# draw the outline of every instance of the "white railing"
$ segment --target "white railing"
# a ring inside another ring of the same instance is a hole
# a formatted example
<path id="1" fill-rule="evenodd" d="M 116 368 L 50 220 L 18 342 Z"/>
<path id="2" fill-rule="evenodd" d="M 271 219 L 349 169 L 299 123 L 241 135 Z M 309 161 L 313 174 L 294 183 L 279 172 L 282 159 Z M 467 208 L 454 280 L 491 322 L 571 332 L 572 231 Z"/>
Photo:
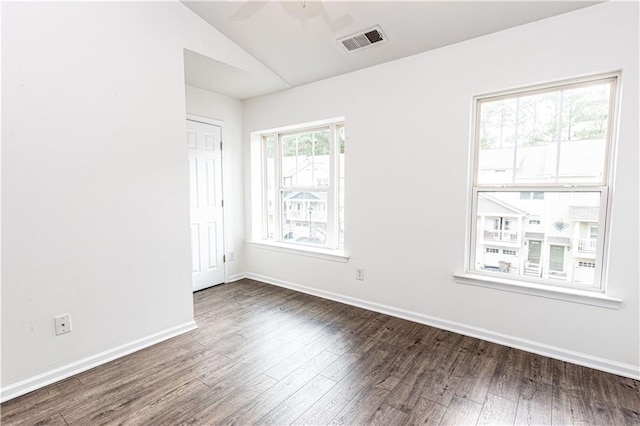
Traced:
<path id="1" fill-rule="evenodd" d="M 597 239 L 590 239 L 592 238 L 587 239 L 583 238 L 578 240 L 578 252 L 587 253 L 596 253 Z"/>
<path id="2" fill-rule="evenodd" d="M 285 215 L 287 220 L 304 221 L 322 222 L 326 222 L 326 212 L 322 211 L 313 211 L 311 212 L 303 210 L 288 210 Z"/>
<path id="3" fill-rule="evenodd" d="M 499 241 L 503 242 L 516 243 L 518 240 L 518 234 L 514 232 L 502 231 L 490 231 L 484 230 L 484 241 Z"/>

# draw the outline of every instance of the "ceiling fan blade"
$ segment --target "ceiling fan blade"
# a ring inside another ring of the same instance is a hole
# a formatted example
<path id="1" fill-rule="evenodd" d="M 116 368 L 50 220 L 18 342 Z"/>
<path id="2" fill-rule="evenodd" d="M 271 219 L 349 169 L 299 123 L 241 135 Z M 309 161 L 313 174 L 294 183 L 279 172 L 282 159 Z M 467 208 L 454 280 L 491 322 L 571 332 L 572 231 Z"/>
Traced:
<path id="1" fill-rule="evenodd" d="M 323 17 L 328 28 L 332 32 L 337 32 L 347 27 L 353 23 L 353 18 L 349 15 L 344 15 L 336 19 L 331 19 L 327 16 L 323 15 Z"/>
<path id="2" fill-rule="evenodd" d="M 235 12 L 230 16 L 230 20 L 246 20 L 252 16 L 265 6 L 269 2 L 263 1 L 247 1 Z"/>
<path id="3" fill-rule="evenodd" d="M 353 19 L 350 14 L 346 13 L 349 7 L 345 7 L 343 2 L 327 2 L 329 1 L 320 3 L 323 5 L 321 13 L 326 25 L 331 32 L 335 32 L 339 31 L 353 23 Z M 339 8 L 335 6 L 339 4 Z"/>
<path id="4" fill-rule="evenodd" d="M 350 2 L 342 1 L 323 1 L 322 3 L 326 11 L 329 18 L 337 20 L 345 15 L 348 15 L 352 8 Z"/>

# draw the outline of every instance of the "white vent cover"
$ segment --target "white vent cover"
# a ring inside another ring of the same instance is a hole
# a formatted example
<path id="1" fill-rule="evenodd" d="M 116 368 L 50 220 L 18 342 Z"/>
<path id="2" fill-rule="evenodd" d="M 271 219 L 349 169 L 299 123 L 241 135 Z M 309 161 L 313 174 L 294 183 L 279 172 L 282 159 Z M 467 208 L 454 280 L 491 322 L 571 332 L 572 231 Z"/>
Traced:
<path id="1" fill-rule="evenodd" d="M 375 44 L 379 44 L 387 42 L 387 38 L 382 32 L 379 26 L 374 27 L 349 36 L 338 39 L 338 41 L 349 53 Z"/>

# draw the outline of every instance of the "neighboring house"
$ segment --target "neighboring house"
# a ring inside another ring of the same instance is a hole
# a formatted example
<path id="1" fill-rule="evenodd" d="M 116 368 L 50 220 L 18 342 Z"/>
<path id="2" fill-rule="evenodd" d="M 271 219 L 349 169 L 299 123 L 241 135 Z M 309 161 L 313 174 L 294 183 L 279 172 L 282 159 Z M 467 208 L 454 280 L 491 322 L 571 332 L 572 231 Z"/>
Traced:
<path id="1" fill-rule="evenodd" d="M 534 193 L 523 191 L 501 195 L 503 200 L 486 194 L 479 195 L 477 235 L 476 268 L 513 274 L 555 279 L 585 283 L 592 283 L 595 269 L 596 246 L 598 231 L 597 198 L 587 197 L 583 194 L 567 192 L 563 193 Z M 536 202 L 543 195 L 547 198 L 546 203 Z M 503 199 L 511 198 L 508 202 Z"/>
<path id="2" fill-rule="evenodd" d="M 481 194 L 478 198 L 477 236 L 478 240 L 476 258 L 477 269 L 492 270 L 521 275 L 522 267 L 521 255 L 523 244 L 524 220 L 529 214 L 525 211 L 486 194 Z"/>
<path id="3" fill-rule="evenodd" d="M 598 214 L 598 207 L 569 206 L 569 218 L 575 225 L 573 228 L 573 242 L 574 240 L 572 255 L 576 263 L 574 266 L 574 280 L 581 282 L 592 282 L 595 269 L 595 261 L 597 245 L 597 239 L 599 231 Z"/>
<path id="4" fill-rule="evenodd" d="M 284 214 L 285 222 L 283 225 L 284 239 L 300 242 L 311 243 L 324 243 L 326 239 L 327 229 L 327 216 L 326 193 L 322 192 L 284 192 Z"/>
<path id="5" fill-rule="evenodd" d="M 522 192 L 480 192 L 478 199 L 477 236 L 475 263 L 476 269 L 589 284 L 593 282 L 599 225 L 599 197 L 595 193 L 565 192 Z M 547 145 L 528 147 L 518 147 L 517 156 L 513 156 L 513 148 L 498 148 L 501 155 L 493 155 L 493 163 L 484 162 L 480 164 L 480 172 L 495 176 L 504 172 L 512 173 L 514 162 L 518 181 L 526 184 L 527 176 L 542 175 L 551 162 L 555 161 L 557 145 L 552 143 Z M 598 143 L 577 141 L 563 144 L 563 148 L 572 151 L 568 161 L 561 165 L 561 178 L 577 178 L 579 172 L 585 177 L 593 177 L 583 172 L 589 168 L 590 151 L 598 148 Z"/>
<path id="6" fill-rule="evenodd" d="M 284 220 L 282 228 L 283 232 L 283 239 L 301 243 L 324 244 L 327 236 L 327 193 L 311 191 L 284 191 L 282 195 L 283 199 L 283 206 Z M 285 156 L 282 163 L 283 167 L 283 183 L 285 187 L 297 186 L 320 187 L 327 187 L 329 182 L 329 155 L 304 156 L 299 155 L 297 156 Z"/>
<path id="7" fill-rule="evenodd" d="M 327 191 L 313 191 L 313 188 L 327 188 L 329 181 L 329 155 L 317 155 L 313 157 L 300 155 L 283 157 L 283 187 L 302 186 L 309 187 L 309 191 L 292 191 L 282 190 L 282 201 L 283 221 L 282 226 L 283 240 L 306 244 L 322 244 L 326 243 L 328 218 Z M 275 222 L 275 209 L 271 201 L 268 206 L 268 220 L 271 225 Z M 340 194 L 344 195 L 344 180 L 340 178 Z M 274 183 L 269 181 L 267 185 L 271 191 Z M 342 209 L 344 204 L 342 199 L 338 208 Z M 342 170 L 344 161 L 339 162 Z M 339 175 L 344 176 L 343 169 Z M 342 217 L 342 211 L 338 214 Z M 275 228 L 270 225 L 269 229 Z M 275 236 L 269 235 L 270 239 Z"/>

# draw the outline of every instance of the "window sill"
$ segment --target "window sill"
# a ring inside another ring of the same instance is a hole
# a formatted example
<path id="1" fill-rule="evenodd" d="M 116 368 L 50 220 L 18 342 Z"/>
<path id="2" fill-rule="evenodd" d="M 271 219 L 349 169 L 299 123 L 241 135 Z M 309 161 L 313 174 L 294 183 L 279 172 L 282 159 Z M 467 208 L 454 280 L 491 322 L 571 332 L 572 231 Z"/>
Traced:
<path id="1" fill-rule="evenodd" d="M 462 273 L 458 274 L 453 274 L 457 283 L 491 288 L 499 290 L 512 292 L 565 301 L 602 307 L 612 309 L 619 309 L 623 302 L 619 299 L 613 298 L 601 293 L 569 288 L 562 288 L 526 282 L 515 280 L 469 273 Z"/>
<path id="2" fill-rule="evenodd" d="M 349 256 L 346 255 L 343 250 L 334 250 L 318 248 L 314 247 L 281 243 L 262 241 L 248 241 L 246 246 L 262 249 L 298 255 L 345 263 L 349 260 Z"/>

